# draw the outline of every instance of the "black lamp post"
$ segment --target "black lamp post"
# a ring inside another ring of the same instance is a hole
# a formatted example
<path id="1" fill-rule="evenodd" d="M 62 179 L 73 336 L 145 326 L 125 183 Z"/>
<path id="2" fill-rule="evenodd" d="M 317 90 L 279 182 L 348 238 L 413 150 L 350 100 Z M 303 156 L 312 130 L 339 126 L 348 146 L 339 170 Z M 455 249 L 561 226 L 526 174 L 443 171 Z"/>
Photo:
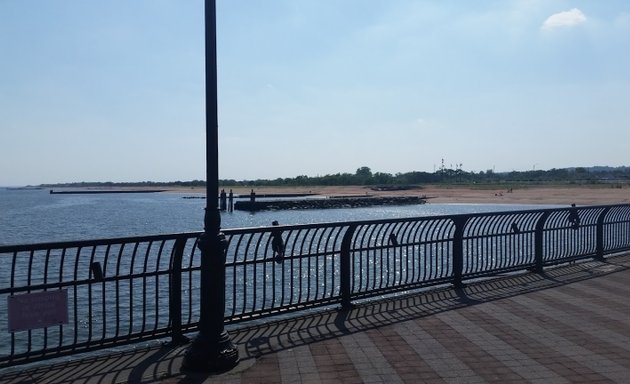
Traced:
<path id="1" fill-rule="evenodd" d="M 206 95 L 206 169 L 207 173 L 206 206 L 204 222 L 204 231 L 199 240 L 198 247 L 201 251 L 200 312 L 199 333 L 192 343 L 183 360 L 182 369 L 187 370 L 209 372 L 219 372 L 228 370 L 238 364 L 239 360 L 238 352 L 224 328 L 225 296 L 225 261 L 226 241 L 224 236 L 220 231 L 221 219 L 218 204 L 218 133 L 217 88 L 216 31 L 216 7 L 215 0 L 205 0 L 205 57 Z"/>

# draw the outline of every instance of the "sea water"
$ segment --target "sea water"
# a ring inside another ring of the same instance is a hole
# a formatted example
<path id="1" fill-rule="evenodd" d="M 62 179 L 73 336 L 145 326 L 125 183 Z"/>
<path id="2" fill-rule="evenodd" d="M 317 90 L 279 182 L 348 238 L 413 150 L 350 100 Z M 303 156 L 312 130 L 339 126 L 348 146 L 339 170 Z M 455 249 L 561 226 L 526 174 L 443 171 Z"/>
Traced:
<path id="1" fill-rule="evenodd" d="M 10 245 L 82 240 L 202 231 L 206 202 L 199 193 L 173 192 L 134 194 L 50 194 L 48 190 L 22 190 L 0 189 L 0 245 Z M 250 212 L 238 211 L 221 213 L 222 228 L 238 228 L 268 226 L 275 220 L 284 225 L 416 217 L 485 212 L 508 211 L 551 207 L 538 205 L 481 204 L 436 204 L 428 203 L 415 205 L 363 207 L 359 208 L 297 210 Z"/>

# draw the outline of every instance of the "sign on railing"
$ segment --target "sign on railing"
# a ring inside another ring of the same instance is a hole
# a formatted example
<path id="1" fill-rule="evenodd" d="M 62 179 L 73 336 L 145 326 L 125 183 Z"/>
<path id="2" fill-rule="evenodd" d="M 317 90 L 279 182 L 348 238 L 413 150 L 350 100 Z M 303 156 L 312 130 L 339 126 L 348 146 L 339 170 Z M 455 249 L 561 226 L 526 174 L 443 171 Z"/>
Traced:
<path id="1" fill-rule="evenodd" d="M 7 297 L 8 305 L 8 332 L 16 332 L 48 327 L 53 325 L 68 324 L 68 292 L 65 288 L 61 290 L 47 291 L 33 293 L 21 294 Z"/>

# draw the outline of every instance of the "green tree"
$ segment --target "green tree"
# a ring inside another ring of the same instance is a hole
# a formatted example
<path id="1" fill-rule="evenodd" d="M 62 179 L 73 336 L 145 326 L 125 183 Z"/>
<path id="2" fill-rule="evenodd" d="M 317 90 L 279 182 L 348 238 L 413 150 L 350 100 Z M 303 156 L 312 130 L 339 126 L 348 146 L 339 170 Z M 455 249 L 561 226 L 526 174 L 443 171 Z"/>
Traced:
<path id="1" fill-rule="evenodd" d="M 371 169 L 368 167 L 364 166 L 359 168 L 358 168 L 355 174 L 355 176 L 356 184 L 365 185 L 369 185 L 373 183 L 373 181 L 372 177 L 373 177 Z"/>
<path id="2" fill-rule="evenodd" d="M 366 166 L 365 166 L 358 168 L 355 174 L 358 177 L 366 178 L 370 178 L 372 177 L 372 173 L 370 168 Z"/>

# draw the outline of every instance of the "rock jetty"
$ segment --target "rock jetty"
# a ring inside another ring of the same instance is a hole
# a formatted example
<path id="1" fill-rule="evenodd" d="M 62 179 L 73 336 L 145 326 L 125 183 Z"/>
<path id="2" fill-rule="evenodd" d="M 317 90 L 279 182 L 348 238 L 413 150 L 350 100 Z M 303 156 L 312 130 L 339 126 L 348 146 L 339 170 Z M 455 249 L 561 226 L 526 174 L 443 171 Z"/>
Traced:
<path id="1" fill-rule="evenodd" d="M 276 200 L 258 201 L 236 201 L 233 209 L 247 211 L 276 210 L 307 209 L 350 208 L 389 205 L 407 205 L 422 204 L 426 203 L 426 198 L 417 196 L 393 196 L 389 197 L 377 196 L 347 197 L 337 197 L 332 198 Z"/>

